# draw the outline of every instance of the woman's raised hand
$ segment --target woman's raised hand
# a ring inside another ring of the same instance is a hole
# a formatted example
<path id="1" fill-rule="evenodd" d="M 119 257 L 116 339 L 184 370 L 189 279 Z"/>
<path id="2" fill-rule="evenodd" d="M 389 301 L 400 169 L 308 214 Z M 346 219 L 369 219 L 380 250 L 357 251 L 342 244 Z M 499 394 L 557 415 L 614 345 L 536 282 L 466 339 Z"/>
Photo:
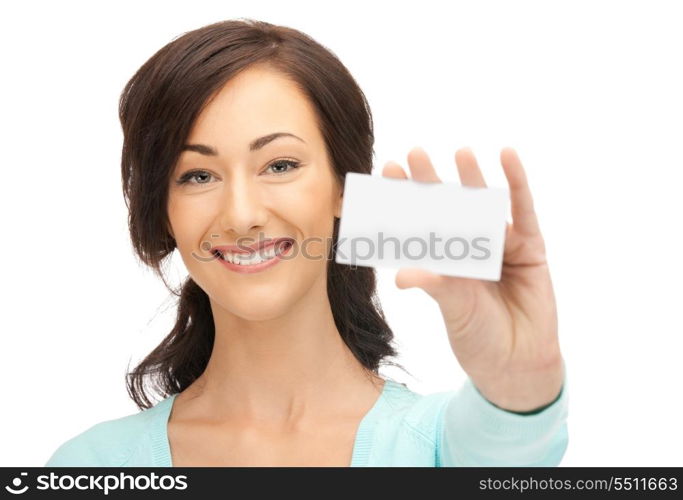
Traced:
<path id="1" fill-rule="evenodd" d="M 559 393 L 564 380 L 563 360 L 560 352 L 556 303 L 545 253 L 545 244 L 540 231 L 524 169 L 514 149 L 503 148 L 499 157 L 509 185 L 513 222 L 507 225 L 501 278 L 498 282 L 442 275 L 416 268 L 401 268 L 396 275 L 396 285 L 401 289 L 419 287 L 436 300 L 442 313 L 452 350 L 458 361 L 483 396 L 503 409 L 522 412 L 536 409 L 553 401 Z M 473 153 L 467 148 L 456 151 L 455 160 L 462 186 L 487 187 Z M 426 152 L 420 148 L 413 148 L 408 155 L 408 163 L 412 179 L 423 182 L 441 182 Z M 382 176 L 407 179 L 407 174 L 398 163 L 391 161 L 385 164 Z"/>

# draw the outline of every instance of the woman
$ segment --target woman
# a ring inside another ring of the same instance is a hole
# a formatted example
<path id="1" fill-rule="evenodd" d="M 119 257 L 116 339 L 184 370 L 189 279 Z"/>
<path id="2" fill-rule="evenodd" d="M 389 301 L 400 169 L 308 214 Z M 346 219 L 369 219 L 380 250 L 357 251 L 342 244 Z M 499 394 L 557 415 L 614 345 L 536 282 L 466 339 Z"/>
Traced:
<path id="1" fill-rule="evenodd" d="M 165 281 L 160 264 L 177 248 L 190 274 L 181 289 L 176 324 L 165 340 L 128 375 L 128 391 L 142 412 L 95 425 L 59 446 L 46 465 L 101 466 L 360 466 L 558 465 L 567 445 L 567 401 L 554 298 L 544 248 L 522 166 L 513 150 L 505 148 L 500 157 L 511 189 L 513 224 L 508 226 L 501 282 L 489 282 L 443 276 L 416 269 L 400 269 L 395 282 L 399 288 L 420 287 L 438 302 L 454 354 L 470 378 L 459 391 L 420 395 L 377 372 L 395 353 L 392 334 L 376 298 L 374 268 L 344 266 L 333 261 L 346 172 L 372 172 L 373 128 L 369 105 L 351 75 L 331 52 L 297 30 L 251 20 L 228 20 L 188 32 L 165 46 L 139 69 L 121 94 L 120 117 L 124 133 L 122 176 L 132 241 L 137 255 Z M 465 149 L 455 155 L 463 185 L 485 186 L 473 153 Z M 440 182 L 426 154 L 417 147 L 407 157 L 413 180 Z M 407 179 L 403 167 L 390 161 L 382 175 Z M 149 380 L 163 399 L 153 404 L 144 383 Z"/>

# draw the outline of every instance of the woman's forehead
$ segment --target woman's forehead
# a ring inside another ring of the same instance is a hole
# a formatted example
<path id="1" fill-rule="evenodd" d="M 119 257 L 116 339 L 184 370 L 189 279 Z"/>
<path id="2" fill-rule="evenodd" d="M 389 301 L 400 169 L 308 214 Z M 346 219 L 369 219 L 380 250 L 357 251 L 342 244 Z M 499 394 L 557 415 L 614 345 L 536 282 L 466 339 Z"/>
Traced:
<path id="1" fill-rule="evenodd" d="M 291 133 L 302 139 L 307 144 L 312 145 L 319 139 L 315 111 L 311 103 L 293 82 L 276 71 L 259 68 L 246 70 L 227 82 L 198 116 L 188 139 L 190 143 L 213 143 L 219 147 L 218 143 L 251 143 L 254 138 L 280 131 Z"/>

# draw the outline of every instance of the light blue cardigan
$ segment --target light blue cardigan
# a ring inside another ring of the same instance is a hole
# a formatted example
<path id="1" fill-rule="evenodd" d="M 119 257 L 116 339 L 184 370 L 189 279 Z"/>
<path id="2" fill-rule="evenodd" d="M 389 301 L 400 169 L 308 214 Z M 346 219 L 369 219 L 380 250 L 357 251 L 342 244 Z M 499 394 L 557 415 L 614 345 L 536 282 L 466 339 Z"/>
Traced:
<path id="1" fill-rule="evenodd" d="M 433 467 L 456 466 L 555 466 L 560 463 L 568 443 L 567 423 L 568 407 L 566 372 L 565 382 L 558 399 L 537 414 L 523 415 L 500 409 L 483 397 L 468 378 L 459 390 L 420 395 L 398 382 L 387 379 L 380 397 L 361 421 L 356 434 L 351 466 L 416 466 Z M 172 463 L 167 431 L 167 423 L 175 395 L 171 395 L 150 408 L 128 416 L 99 423 L 63 443 L 53 454 L 45 466 L 171 467 Z"/>

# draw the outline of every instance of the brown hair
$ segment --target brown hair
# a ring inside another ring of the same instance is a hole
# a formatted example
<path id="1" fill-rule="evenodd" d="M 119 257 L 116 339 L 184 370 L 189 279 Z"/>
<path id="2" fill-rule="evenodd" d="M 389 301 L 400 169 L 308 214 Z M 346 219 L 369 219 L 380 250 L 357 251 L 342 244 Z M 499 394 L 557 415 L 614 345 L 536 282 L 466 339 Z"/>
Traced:
<path id="1" fill-rule="evenodd" d="M 371 112 L 365 96 L 349 72 L 331 51 L 296 29 L 243 18 L 214 23 L 185 33 L 162 48 L 140 67 L 126 85 L 120 97 L 119 114 L 124 136 L 121 162 L 124 199 L 129 212 L 128 223 L 133 249 L 141 261 L 152 268 L 178 300 L 176 323 L 163 341 L 126 376 L 127 392 L 141 410 L 154 406 L 144 386 L 147 378 L 162 397 L 181 392 L 203 373 L 211 356 L 215 331 L 208 295 L 188 276 L 178 292 L 168 285 L 160 266 L 176 247 L 169 229 L 167 206 L 169 178 L 196 118 L 212 97 L 236 74 L 254 64 L 265 64 L 289 77 L 313 104 L 336 179 L 343 188 L 346 172 L 371 173 L 374 137 Z M 377 374 L 380 364 L 403 366 L 387 359 L 397 355 L 393 342 L 393 333 L 386 321 L 376 294 L 376 273 L 372 267 L 354 267 L 337 264 L 334 259 L 340 220 L 335 217 L 333 242 L 328 261 L 327 291 L 336 326 L 349 349 L 365 368 Z"/>

